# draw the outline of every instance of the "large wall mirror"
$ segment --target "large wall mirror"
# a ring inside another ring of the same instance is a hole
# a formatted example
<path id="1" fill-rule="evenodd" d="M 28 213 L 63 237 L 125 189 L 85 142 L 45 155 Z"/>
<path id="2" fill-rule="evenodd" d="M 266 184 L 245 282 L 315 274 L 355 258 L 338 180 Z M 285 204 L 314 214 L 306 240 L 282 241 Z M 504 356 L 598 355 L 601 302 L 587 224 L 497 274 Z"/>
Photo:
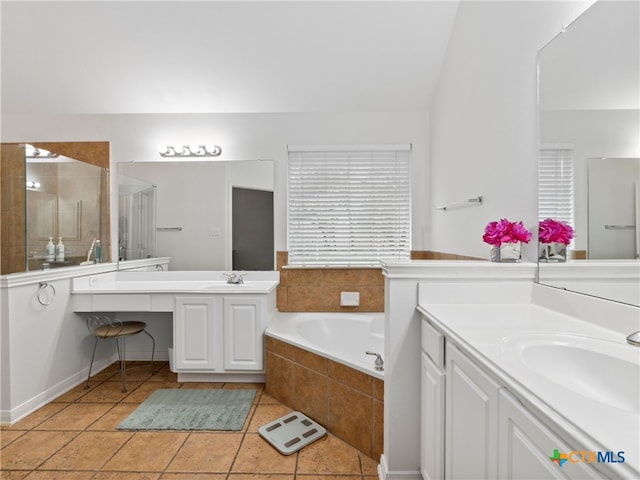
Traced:
<path id="1" fill-rule="evenodd" d="M 546 284 L 635 305 L 640 305 L 640 98 L 640 2 L 633 1 L 599 0 L 540 51 L 539 58 L 539 209 L 542 217 L 557 217 L 575 227 L 575 234 L 566 256 L 557 263 L 539 262 L 539 282 Z"/>
<path id="2" fill-rule="evenodd" d="M 110 262 L 109 165 L 109 142 L 52 142 L 46 143 L 29 143 L 2 144 L 1 153 L 2 199 L 2 262 L 1 273 L 6 274 L 91 264 L 96 261 L 95 252 L 100 252 L 97 261 Z M 101 249 L 94 247 L 99 241 Z"/>
<path id="3" fill-rule="evenodd" d="M 237 161 L 123 162 L 118 164 L 120 178 L 136 178 L 142 185 L 155 186 L 156 203 L 155 216 L 155 254 L 159 257 L 170 257 L 170 270 L 273 270 L 275 266 L 273 212 L 274 173 L 273 161 L 267 160 Z M 121 251 L 126 252 L 123 259 L 131 259 L 136 253 L 129 242 L 122 243 L 125 237 L 121 236 Z M 125 197 L 119 195 L 121 206 Z"/>

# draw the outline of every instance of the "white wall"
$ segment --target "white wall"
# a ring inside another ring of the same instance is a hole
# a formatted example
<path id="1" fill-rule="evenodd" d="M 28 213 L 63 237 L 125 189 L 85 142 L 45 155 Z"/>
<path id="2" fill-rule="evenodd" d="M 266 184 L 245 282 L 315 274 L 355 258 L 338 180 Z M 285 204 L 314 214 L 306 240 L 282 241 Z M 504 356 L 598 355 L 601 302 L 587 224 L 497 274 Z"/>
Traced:
<path id="1" fill-rule="evenodd" d="M 461 2 L 430 115 L 431 211 L 423 213 L 431 216 L 431 248 L 435 250 L 487 258 L 490 247 L 482 242 L 482 235 L 487 222 L 506 217 L 512 221 L 521 220 L 535 235 L 537 230 L 537 146 L 536 93 L 536 57 L 539 50 L 593 2 L 589 1 L 575 2 L 491 2 Z M 436 206 L 478 196 L 483 195 L 484 204 L 451 211 L 434 210 Z M 537 256 L 535 239 L 524 248 L 524 258 L 534 261 Z"/>
<path id="2" fill-rule="evenodd" d="M 317 113 L 243 114 L 162 114 L 128 115 L 3 115 L 2 142 L 89 140 L 111 141 L 112 162 L 140 162 L 161 160 L 156 147 L 160 144 L 208 142 L 220 144 L 223 150 L 222 159 L 242 160 L 255 159 L 274 159 L 275 250 L 286 250 L 286 188 L 287 144 L 365 144 L 412 143 L 412 198 L 413 206 L 412 243 L 414 249 L 428 249 L 428 218 L 421 213 L 429 210 L 428 181 L 428 114 L 424 112 L 365 112 L 360 113 Z"/>

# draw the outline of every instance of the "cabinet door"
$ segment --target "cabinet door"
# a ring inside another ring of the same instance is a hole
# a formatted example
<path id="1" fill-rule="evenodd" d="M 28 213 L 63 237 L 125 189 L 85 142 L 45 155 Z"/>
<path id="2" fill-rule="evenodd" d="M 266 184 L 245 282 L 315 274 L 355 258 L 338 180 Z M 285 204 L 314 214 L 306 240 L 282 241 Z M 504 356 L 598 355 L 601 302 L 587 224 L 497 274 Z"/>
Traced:
<path id="1" fill-rule="evenodd" d="M 497 429 L 498 385 L 455 347 L 447 343 L 446 350 L 446 417 L 445 478 L 452 479 L 490 479 L 497 477 Z"/>
<path id="2" fill-rule="evenodd" d="M 556 450 L 560 453 L 568 454 L 575 449 L 570 447 L 537 419 L 507 391 L 501 390 L 499 397 L 499 478 L 522 480 L 535 478 L 554 479 L 589 479 L 604 478 L 603 474 L 596 471 L 586 463 L 567 461 L 560 467 L 558 463 L 550 460 Z"/>
<path id="3" fill-rule="evenodd" d="M 253 297 L 236 295 L 224 297 L 224 369 L 231 371 L 237 370 L 262 371 L 264 363 L 263 343 L 264 339 L 264 300 L 260 297 Z"/>
<path id="4" fill-rule="evenodd" d="M 215 297 L 210 296 L 206 297 L 176 297 L 176 304 L 174 324 L 174 355 L 176 371 L 194 371 L 203 370 L 212 371 L 216 369 L 216 338 Z"/>
<path id="5" fill-rule="evenodd" d="M 444 471 L 445 409 L 445 374 L 426 354 L 422 352 L 421 399 L 421 442 L 420 461 L 422 477 L 426 480 L 439 480 L 444 478 Z"/>

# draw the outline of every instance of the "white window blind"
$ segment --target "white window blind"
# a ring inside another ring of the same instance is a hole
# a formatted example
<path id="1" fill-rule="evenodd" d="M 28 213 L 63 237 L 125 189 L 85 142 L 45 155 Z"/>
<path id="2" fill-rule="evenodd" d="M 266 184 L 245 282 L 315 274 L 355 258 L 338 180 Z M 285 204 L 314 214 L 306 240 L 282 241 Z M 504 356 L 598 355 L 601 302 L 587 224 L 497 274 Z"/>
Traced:
<path id="1" fill-rule="evenodd" d="M 550 218 L 568 223 L 574 227 L 574 186 L 573 153 L 572 149 L 545 148 L 540 150 L 539 159 L 538 185 L 539 195 L 539 220 Z"/>
<path id="2" fill-rule="evenodd" d="M 288 191 L 288 261 L 290 265 L 309 266 L 361 266 L 378 265 L 381 259 L 408 259 L 410 255 L 410 220 L 409 145 L 396 145 L 386 148 L 360 147 L 344 148 L 289 146 Z"/>

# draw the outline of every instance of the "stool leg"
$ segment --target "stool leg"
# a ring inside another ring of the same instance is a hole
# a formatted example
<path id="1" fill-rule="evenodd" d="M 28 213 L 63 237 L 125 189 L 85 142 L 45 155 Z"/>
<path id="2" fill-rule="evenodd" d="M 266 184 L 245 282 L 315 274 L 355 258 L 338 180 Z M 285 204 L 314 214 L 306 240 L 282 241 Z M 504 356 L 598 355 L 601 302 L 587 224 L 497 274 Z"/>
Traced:
<path id="1" fill-rule="evenodd" d="M 153 364 L 154 359 L 155 349 L 155 340 L 153 336 L 148 332 L 145 330 L 143 330 L 144 333 L 151 338 L 152 342 L 152 354 L 151 361 Z"/>
<path id="2" fill-rule="evenodd" d="M 122 392 L 125 393 L 127 392 L 126 388 L 125 379 L 125 358 L 126 354 L 125 345 L 125 336 L 120 338 L 116 338 L 117 349 L 120 362 L 121 377 L 122 385 Z M 120 340 L 122 340 L 122 345 L 120 345 Z"/>
<path id="3" fill-rule="evenodd" d="M 92 367 L 94 360 L 98 341 L 98 337 L 95 337 L 95 341 L 92 356 L 89 370 L 86 383 L 84 388 L 87 389 L 89 388 L 89 382 L 91 375 Z"/>

